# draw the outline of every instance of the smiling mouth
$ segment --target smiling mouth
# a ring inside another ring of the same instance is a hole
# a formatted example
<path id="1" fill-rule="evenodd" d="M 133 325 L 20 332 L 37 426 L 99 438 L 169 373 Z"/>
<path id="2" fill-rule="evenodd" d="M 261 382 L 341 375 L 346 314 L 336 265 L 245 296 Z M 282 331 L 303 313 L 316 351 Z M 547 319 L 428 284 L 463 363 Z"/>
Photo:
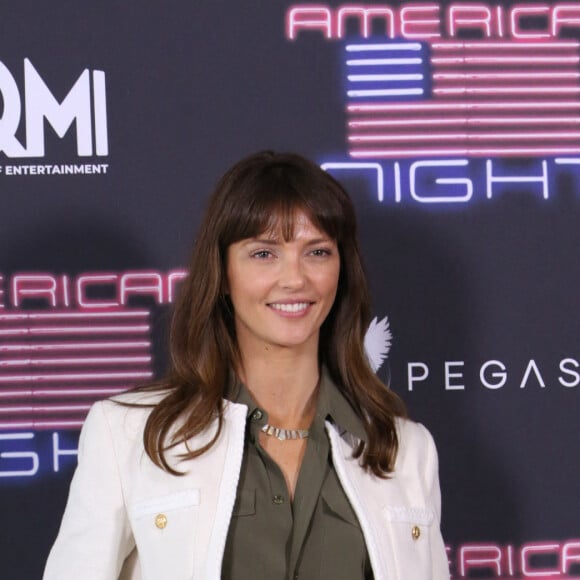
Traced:
<path id="1" fill-rule="evenodd" d="M 301 312 L 307 309 L 311 304 L 310 302 L 301 302 L 299 303 L 293 303 L 289 304 L 285 303 L 273 303 L 269 304 L 270 307 L 276 310 L 283 312 L 292 313 L 296 313 Z"/>

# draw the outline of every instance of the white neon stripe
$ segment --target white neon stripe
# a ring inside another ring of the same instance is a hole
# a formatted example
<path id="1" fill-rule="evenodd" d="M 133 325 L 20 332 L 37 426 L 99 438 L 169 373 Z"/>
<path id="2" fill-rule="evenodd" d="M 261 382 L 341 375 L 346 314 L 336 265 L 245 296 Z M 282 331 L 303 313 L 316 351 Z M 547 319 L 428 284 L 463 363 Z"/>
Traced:
<path id="1" fill-rule="evenodd" d="M 127 391 L 128 385 L 122 387 L 96 388 L 68 388 L 46 389 L 35 389 L 3 390 L 0 391 L 0 399 L 33 398 L 72 397 L 87 396 L 96 397 L 112 395 Z"/>
<path id="2" fill-rule="evenodd" d="M 580 93 L 580 87 L 576 86 L 555 86 L 526 86 L 484 87 L 455 87 L 437 88 L 433 90 L 434 94 L 439 96 L 448 95 L 481 95 L 488 94 L 492 95 L 513 94 L 528 94 L 532 93 L 541 94 L 576 94 Z"/>
<path id="3" fill-rule="evenodd" d="M 548 109 L 580 109 L 580 101 L 529 101 L 495 101 L 491 102 L 487 101 L 473 102 L 454 101 L 421 103 L 386 103 L 364 104 L 349 104 L 346 109 L 351 112 L 406 111 L 456 111 L 463 110 L 467 111 L 516 109 L 521 110 Z"/>
<path id="4" fill-rule="evenodd" d="M 77 405 L 45 405 L 23 406 L 0 406 L 0 414 L 6 414 L 41 413 L 72 412 L 86 412 L 91 408 L 91 404 L 79 404 Z"/>
<path id="5" fill-rule="evenodd" d="M 75 319 L 92 318 L 133 318 L 137 317 L 141 318 L 150 316 L 148 311 L 135 310 L 137 311 L 112 311 L 108 312 L 104 311 L 94 312 L 77 312 L 23 313 L 0 314 L 0 321 L 33 320 Z"/>
<path id="6" fill-rule="evenodd" d="M 118 357 L 110 356 L 108 357 L 87 357 L 36 359 L 18 359 L 0 360 L 0 369 L 4 367 L 37 366 L 83 365 L 88 364 L 103 365 L 145 363 L 151 362 L 152 356 L 122 356 Z"/>
<path id="7" fill-rule="evenodd" d="M 470 133 L 431 133 L 378 134 L 370 135 L 352 135 L 348 137 L 348 140 L 354 143 L 363 142 L 395 142 L 404 141 L 455 140 L 480 141 L 491 140 L 510 140 L 514 139 L 523 140 L 548 139 L 552 140 L 569 139 L 576 139 L 580 138 L 580 132 L 500 132 Z"/>
<path id="8" fill-rule="evenodd" d="M 40 343 L 18 344 L 8 344 L 0 345 L 0 353 L 7 352 L 43 352 L 79 350 L 132 350 L 149 349 L 152 344 L 148 341 L 120 341 L 98 342 L 80 342 L 73 341 L 62 343 Z"/>
<path id="9" fill-rule="evenodd" d="M 384 59 L 363 59 L 349 60 L 346 62 L 347 66 L 363 66 L 386 65 L 411 65 L 420 64 L 423 62 L 421 58 L 386 58 Z"/>
<path id="10" fill-rule="evenodd" d="M 517 79 L 525 79 L 529 80 L 540 79 L 575 79 L 580 78 L 580 73 L 576 72 L 554 72 L 538 71 L 518 72 L 494 73 L 471 71 L 472 72 L 454 73 L 437 73 L 433 74 L 433 79 L 442 81 L 451 80 L 494 80 Z"/>
<path id="11" fill-rule="evenodd" d="M 0 336 L 44 335 L 79 334 L 104 334 L 106 333 L 119 334 L 143 332 L 147 332 L 151 329 L 149 325 L 133 325 L 129 326 L 92 326 L 87 327 L 81 326 L 55 327 L 30 327 L 6 329 L 0 329 Z"/>
<path id="12" fill-rule="evenodd" d="M 576 64 L 580 61 L 580 57 L 574 56 L 533 57 L 529 56 L 520 57 L 516 56 L 466 56 L 455 57 L 433 57 L 431 61 L 433 65 L 477 64 L 492 64 L 496 65 L 503 64 L 524 64 L 530 66 L 535 66 L 540 63 L 545 64 Z"/>
<path id="13" fill-rule="evenodd" d="M 347 77 L 348 81 L 355 82 L 391 81 L 415 81 L 424 79 L 424 74 L 369 74 L 367 75 L 348 75 Z"/>
<path id="14" fill-rule="evenodd" d="M 94 380 L 98 381 L 103 380 L 130 379 L 152 378 L 153 372 L 146 372 L 140 371 L 138 372 L 114 372 L 100 373 L 96 372 L 92 373 L 62 373 L 40 374 L 0 376 L 0 383 L 14 383 L 37 382 L 72 381 L 81 380 Z"/>
<path id="15" fill-rule="evenodd" d="M 380 89 L 358 90 L 350 90 L 346 92 L 349 97 L 359 97 L 382 96 L 401 96 L 422 95 L 425 91 L 421 88 L 408 88 L 406 89 Z"/>
<path id="16" fill-rule="evenodd" d="M 421 47 L 420 43 L 393 43 L 389 44 L 369 44 L 365 45 L 361 44 L 349 45 L 346 46 L 346 52 L 352 52 L 377 51 L 388 51 L 407 50 L 420 51 Z"/>
<path id="17" fill-rule="evenodd" d="M 362 120 L 354 120 L 348 122 L 349 127 L 355 128 L 376 127 L 397 127 L 430 126 L 476 126 L 499 125 L 551 125 L 562 124 L 567 125 L 580 123 L 580 117 L 470 117 L 432 118 L 428 117 L 413 119 L 384 119 Z"/>
<path id="18" fill-rule="evenodd" d="M 539 155 L 561 155 L 580 154 L 580 147 L 475 147 L 439 148 L 429 148 L 413 149 L 409 148 L 362 150 L 352 150 L 348 152 L 350 156 L 356 158 L 387 158 L 424 156 L 429 155 L 456 155 L 460 156 L 475 155 L 505 155 L 516 156 Z"/>
<path id="19" fill-rule="evenodd" d="M 501 41 L 459 42 L 449 41 L 451 42 L 433 42 L 431 45 L 432 49 L 439 50 L 445 50 L 474 49 L 479 50 L 511 49 L 529 51 L 530 48 L 551 49 L 560 49 L 565 48 L 576 49 L 580 47 L 580 43 L 576 41 L 537 42 L 505 42 Z"/>

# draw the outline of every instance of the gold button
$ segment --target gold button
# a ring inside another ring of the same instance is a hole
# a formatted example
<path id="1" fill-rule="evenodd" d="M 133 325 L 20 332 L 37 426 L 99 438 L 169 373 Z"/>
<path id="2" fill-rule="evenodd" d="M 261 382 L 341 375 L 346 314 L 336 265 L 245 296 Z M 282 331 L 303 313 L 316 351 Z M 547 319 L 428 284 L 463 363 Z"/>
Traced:
<path id="1" fill-rule="evenodd" d="M 158 529 L 163 529 L 166 527 L 167 523 L 167 516 L 164 514 L 158 514 L 155 518 L 155 524 Z"/>
<path id="2" fill-rule="evenodd" d="M 418 540 L 421 534 L 421 530 L 420 530 L 419 526 L 415 525 L 412 529 L 412 537 L 414 540 Z"/>

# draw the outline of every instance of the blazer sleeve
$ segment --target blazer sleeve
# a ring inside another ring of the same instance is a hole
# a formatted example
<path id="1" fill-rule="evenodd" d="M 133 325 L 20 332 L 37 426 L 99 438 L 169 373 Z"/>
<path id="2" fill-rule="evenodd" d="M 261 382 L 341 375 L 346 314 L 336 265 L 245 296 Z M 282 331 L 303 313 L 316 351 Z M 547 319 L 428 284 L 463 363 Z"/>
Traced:
<path id="1" fill-rule="evenodd" d="M 438 456 L 435 444 L 433 438 L 428 430 L 421 424 L 424 437 L 426 452 L 425 457 L 426 459 L 424 469 L 424 488 L 426 492 L 428 504 L 434 507 L 435 512 L 434 533 L 430 535 L 433 572 L 432 580 L 449 580 L 450 576 L 448 557 L 440 529 L 441 525 L 441 494 L 439 480 L 439 471 Z"/>
<path id="2" fill-rule="evenodd" d="M 106 405 L 116 404 L 109 402 L 98 402 L 92 407 L 83 426 L 79 440 L 78 465 L 73 478 L 65 511 L 58 535 L 50 553 L 42 580 L 117 580 L 125 560 L 135 547 L 126 511 L 114 442 L 106 414 Z"/>

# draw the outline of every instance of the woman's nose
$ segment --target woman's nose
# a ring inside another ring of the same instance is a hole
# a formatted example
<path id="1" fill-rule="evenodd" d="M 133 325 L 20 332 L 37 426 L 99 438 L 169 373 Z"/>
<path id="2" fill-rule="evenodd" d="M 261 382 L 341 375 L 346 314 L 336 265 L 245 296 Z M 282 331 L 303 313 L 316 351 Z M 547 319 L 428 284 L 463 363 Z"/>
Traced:
<path id="1" fill-rule="evenodd" d="M 303 264 L 299 257 L 288 257 L 282 261 L 281 265 L 279 281 L 280 286 L 290 289 L 301 289 L 305 284 L 305 276 Z"/>

